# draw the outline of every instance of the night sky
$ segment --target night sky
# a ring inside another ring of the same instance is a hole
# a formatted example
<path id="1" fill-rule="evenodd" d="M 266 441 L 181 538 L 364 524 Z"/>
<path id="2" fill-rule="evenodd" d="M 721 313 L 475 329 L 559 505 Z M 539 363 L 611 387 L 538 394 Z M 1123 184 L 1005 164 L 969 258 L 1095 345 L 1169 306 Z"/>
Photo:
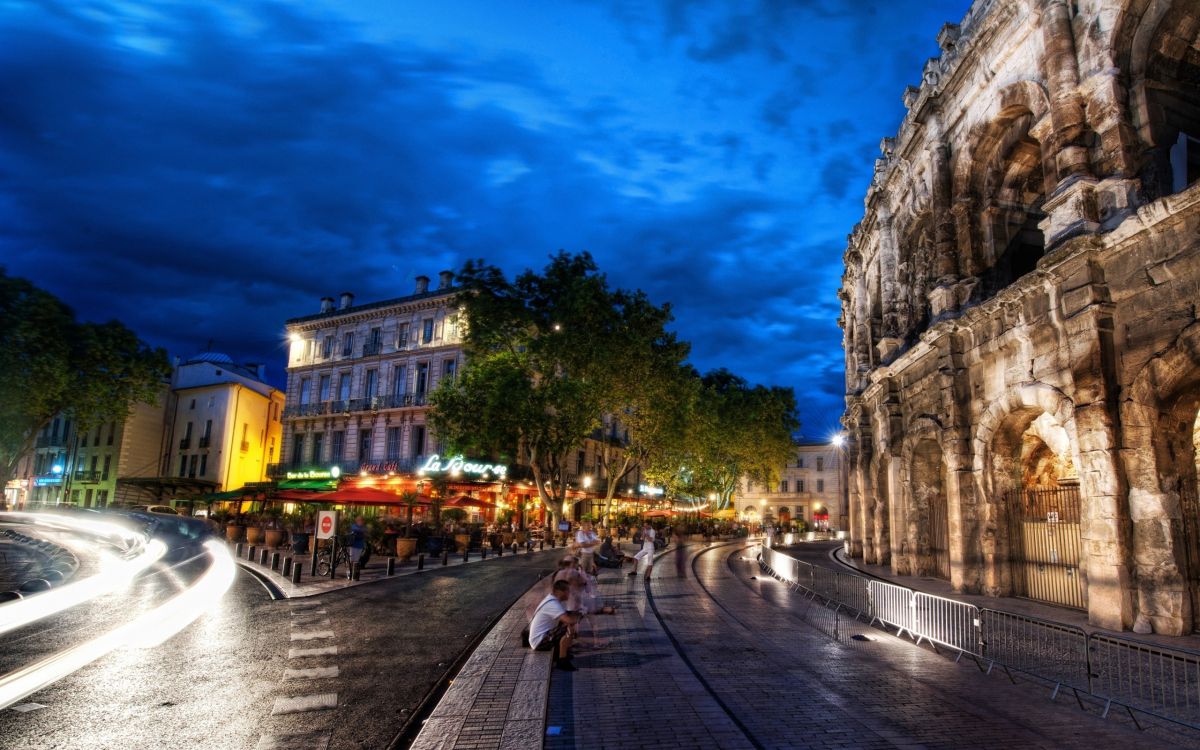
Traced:
<path id="1" fill-rule="evenodd" d="M 969 0 L 604 0 L 572 2 L 350 0 L 298 3 L 0 2 L 0 264 L 61 296 L 86 319 L 121 319 L 148 341 L 184 358 L 211 346 L 244 361 L 265 361 L 276 385 L 284 382 L 283 320 L 317 311 L 319 297 L 351 290 L 363 302 L 409 294 L 415 275 L 456 268 L 480 256 L 512 273 L 542 266 L 556 250 L 591 251 L 614 286 L 643 288 L 656 301 L 674 305 L 677 332 L 693 344 L 692 363 L 702 370 L 725 366 L 751 381 L 795 387 L 807 436 L 826 437 L 835 429 L 844 393 L 836 292 L 846 236 L 859 217 L 881 137 L 894 135 L 903 114 L 902 89 L 918 80 L 942 22 L 961 20 Z"/>

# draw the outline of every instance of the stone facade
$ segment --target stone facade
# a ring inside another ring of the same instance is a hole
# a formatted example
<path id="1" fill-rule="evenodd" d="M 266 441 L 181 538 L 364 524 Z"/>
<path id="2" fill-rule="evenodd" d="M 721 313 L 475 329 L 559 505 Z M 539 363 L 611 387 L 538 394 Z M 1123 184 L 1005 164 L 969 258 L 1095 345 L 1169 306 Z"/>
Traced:
<path id="1" fill-rule="evenodd" d="M 896 137 L 883 140 L 863 219 L 849 237 L 841 296 L 846 368 L 852 552 L 903 574 L 948 576 L 956 590 L 1001 595 L 1019 594 L 1085 608 L 1096 626 L 1179 635 L 1200 626 L 1200 526 L 1196 499 L 1197 413 L 1200 403 L 1200 4 L 1193 0 L 977 0 L 960 25 L 947 24 L 937 36 L 943 54 L 925 63 L 922 85 L 905 90 L 906 116 Z M 1040 577 L 1061 573 L 1046 594 Z M 1060 592 L 1077 587 L 1077 601 Z"/>
<path id="2" fill-rule="evenodd" d="M 768 487 L 743 478 L 733 500 L 738 519 L 752 523 L 759 523 L 767 512 L 779 523 L 785 520 L 804 521 L 808 528 L 845 529 L 848 514 L 844 506 L 842 450 L 833 443 L 801 441 L 792 460 L 778 469 L 779 478 L 776 484 Z"/>

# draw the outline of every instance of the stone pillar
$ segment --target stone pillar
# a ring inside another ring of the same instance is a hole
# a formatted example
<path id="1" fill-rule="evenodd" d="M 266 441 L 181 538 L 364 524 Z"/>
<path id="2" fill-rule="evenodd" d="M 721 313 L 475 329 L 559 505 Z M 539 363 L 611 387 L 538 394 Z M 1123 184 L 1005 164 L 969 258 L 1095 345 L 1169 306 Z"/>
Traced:
<path id="1" fill-rule="evenodd" d="M 877 347 L 880 362 L 887 364 L 893 360 L 903 343 L 899 326 L 899 284 L 898 273 L 899 251 L 893 228 L 892 216 L 889 207 L 882 203 L 877 208 L 876 219 L 879 237 L 880 288 L 882 315 L 882 335 Z"/>

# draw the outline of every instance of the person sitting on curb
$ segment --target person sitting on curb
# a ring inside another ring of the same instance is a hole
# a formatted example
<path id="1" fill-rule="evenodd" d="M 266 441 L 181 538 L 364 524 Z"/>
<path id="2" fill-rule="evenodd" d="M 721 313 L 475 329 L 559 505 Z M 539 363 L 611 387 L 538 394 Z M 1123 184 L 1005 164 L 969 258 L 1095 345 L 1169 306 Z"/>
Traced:
<path id="1" fill-rule="evenodd" d="M 556 580 L 553 585 L 552 592 L 544 598 L 535 611 L 529 626 L 529 642 L 531 649 L 539 651 L 553 651 L 556 658 L 555 667 L 564 671 L 577 671 L 570 658 L 570 651 L 573 641 L 568 630 L 580 620 L 579 614 L 575 612 L 568 612 L 564 604 L 570 594 L 571 584 L 565 580 Z"/>
<path id="2" fill-rule="evenodd" d="M 631 557 L 627 556 L 614 544 L 612 536 L 606 536 L 598 553 L 597 558 L 604 567 L 620 567 L 626 562 L 632 561 Z"/>

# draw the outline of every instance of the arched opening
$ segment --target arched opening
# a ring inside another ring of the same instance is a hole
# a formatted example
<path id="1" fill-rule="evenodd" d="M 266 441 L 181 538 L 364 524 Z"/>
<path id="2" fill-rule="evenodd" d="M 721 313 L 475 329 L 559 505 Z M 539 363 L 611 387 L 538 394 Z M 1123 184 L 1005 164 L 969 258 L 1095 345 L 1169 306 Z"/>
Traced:
<path id="1" fill-rule="evenodd" d="M 1073 608 L 1086 609 L 1086 584 L 1082 572 L 1081 498 L 1070 438 L 1065 427 L 1049 413 L 1027 410 L 1010 416 L 1004 428 L 996 431 L 993 448 L 993 489 L 1002 500 L 1006 522 L 1001 530 L 1004 538 L 998 549 L 1008 560 L 1007 584 L 1013 595 Z"/>
<path id="2" fill-rule="evenodd" d="M 909 480 L 911 503 L 909 514 L 910 534 L 915 538 L 916 574 L 950 580 L 949 525 L 948 503 L 945 488 L 946 468 L 941 447 L 934 439 L 920 440 L 913 451 Z"/>
<path id="3" fill-rule="evenodd" d="M 1133 118 L 1145 147 L 1139 176 L 1147 199 L 1151 200 L 1179 192 L 1200 180 L 1200 9 L 1193 0 L 1177 0 L 1173 3 L 1155 3 L 1146 8 L 1132 10 L 1121 42 L 1128 45 L 1123 67 L 1128 80 Z"/>
<path id="4" fill-rule="evenodd" d="M 1200 473 L 1197 462 L 1200 458 L 1200 390 L 1193 389 L 1175 400 L 1172 406 L 1160 416 L 1156 447 L 1159 485 L 1164 494 L 1178 498 L 1179 511 L 1182 522 L 1179 526 L 1182 538 L 1176 543 L 1184 550 L 1179 563 L 1183 567 L 1191 603 L 1191 629 L 1200 631 L 1200 501 L 1197 478 Z"/>
<path id="5" fill-rule="evenodd" d="M 792 521 L 792 516 L 790 508 L 787 506 L 781 506 L 778 510 L 779 524 L 785 528 L 789 527 Z"/>
<path id="6" fill-rule="evenodd" d="M 982 299 L 989 298 L 1033 270 L 1045 251 L 1045 239 L 1039 225 L 1045 217 L 1043 205 L 1049 190 L 1043 165 L 1041 143 L 1030 133 L 1034 118 L 1029 110 L 1016 110 L 1001 118 L 1003 127 L 995 138 L 992 151 L 977 185 L 983 207 L 984 258 L 985 269 L 981 275 L 978 291 Z"/>

